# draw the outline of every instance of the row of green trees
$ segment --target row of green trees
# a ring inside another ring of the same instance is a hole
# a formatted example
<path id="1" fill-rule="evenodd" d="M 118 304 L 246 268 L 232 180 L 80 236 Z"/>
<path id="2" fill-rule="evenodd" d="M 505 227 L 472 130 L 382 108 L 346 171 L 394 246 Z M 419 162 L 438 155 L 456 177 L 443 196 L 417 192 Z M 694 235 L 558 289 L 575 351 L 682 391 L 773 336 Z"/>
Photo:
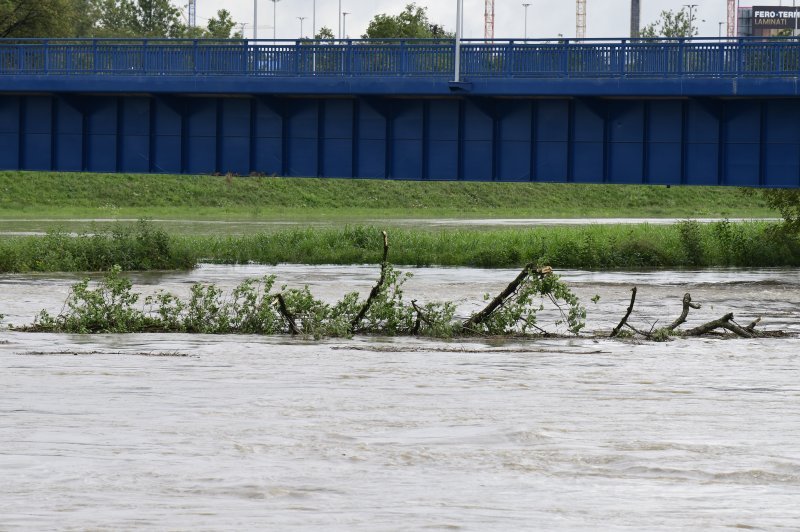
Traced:
<path id="1" fill-rule="evenodd" d="M 127 37 L 208 38 L 222 39 L 242 37 L 234 31 L 236 24 L 227 10 L 219 10 L 215 16 L 209 20 L 206 27 L 189 27 L 184 21 L 183 13 L 168 0 L 0 0 L 0 38 L 57 37 Z"/>
<path id="2" fill-rule="evenodd" d="M 57 37 L 86 37 L 213 38 L 218 39 L 242 37 L 241 33 L 234 31 L 237 25 L 227 10 L 221 9 L 209 20 L 205 28 L 189 27 L 184 20 L 184 13 L 168 0 L 0 0 L 0 38 Z M 399 38 L 425 38 L 442 39 L 453 38 L 453 34 L 429 20 L 426 8 L 410 2 L 398 15 L 380 14 L 374 17 L 362 37 L 372 39 Z M 315 37 L 324 40 L 335 39 L 331 28 L 323 27 Z"/>

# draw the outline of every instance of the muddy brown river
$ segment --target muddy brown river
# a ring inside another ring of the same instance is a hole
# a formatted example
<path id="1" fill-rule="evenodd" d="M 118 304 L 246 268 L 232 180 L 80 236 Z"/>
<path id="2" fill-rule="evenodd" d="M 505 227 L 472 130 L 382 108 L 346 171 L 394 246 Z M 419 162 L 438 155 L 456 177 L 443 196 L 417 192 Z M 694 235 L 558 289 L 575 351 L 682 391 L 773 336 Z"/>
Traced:
<path id="1" fill-rule="evenodd" d="M 2 329 L 0 343 L 0 530 L 303 530 L 800 530 L 800 340 L 796 338 L 745 340 L 691 339 L 659 344 L 582 338 L 527 341 L 436 341 L 402 338 L 362 338 L 316 342 L 286 338 L 243 336 L 25 334 Z M 610 330 L 624 312 L 634 283 L 640 290 L 633 322 L 643 327 L 669 322 L 679 314 L 685 291 L 704 307 L 690 315 L 689 326 L 733 311 L 742 323 L 763 315 L 765 328 L 800 333 L 800 269 L 629 273 L 561 272 L 589 305 L 588 330 Z M 228 289 L 245 278 L 273 273 L 290 286 L 309 284 L 315 293 L 331 300 L 354 288 L 366 293 L 376 277 L 375 267 L 204 266 L 190 273 L 134 274 L 135 289 L 147 294 L 161 288 L 186 295 L 193 282 L 215 282 Z M 406 289 L 407 298 L 456 300 L 463 316 L 480 306 L 483 293 L 501 290 L 517 271 L 417 268 Z M 40 308 L 58 312 L 76 275 L 1 275 L 0 308 L 7 324 L 30 323 Z"/>

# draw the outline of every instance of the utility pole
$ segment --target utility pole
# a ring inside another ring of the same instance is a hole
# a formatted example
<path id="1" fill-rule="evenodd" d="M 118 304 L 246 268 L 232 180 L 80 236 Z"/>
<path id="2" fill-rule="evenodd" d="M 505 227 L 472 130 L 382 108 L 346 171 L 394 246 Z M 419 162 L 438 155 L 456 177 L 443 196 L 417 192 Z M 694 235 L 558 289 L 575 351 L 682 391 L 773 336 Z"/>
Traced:
<path id="1" fill-rule="evenodd" d="M 528 33 L 528 8 L 529 8 L 531 4 L 529 3 L 523 3 L 522 5 L 524 8 L 524 37 L 527 41 Z"/>
<path id="2" fill-rule="evenodd" d="M 189 0 L 188 5 L 188 26 L 192 28 L 196 27 L 196 0 Z"/>
<path id="3" fill-rule="evenodd" d="M 640 0 L 631 0 L 631 9 L 630 32 L 630 37 L 633 39 L 639 38 L 640 34 L 640 19 L 641 7 Z"/>
<path id="4" fill-rule="evenodd" d="M 273 3 L 273 40 L 276 40 L 277 28 L 276 11 L 277 13 L 276 9 L 277 3 L 281 0 L 271 0 Z"/>
<path id="5" fill-rule="evenodd" d="M 576 39 L 586 39 L 586 0 L 576 0 Z"/>
<path id="6" fill-rule="evenodd" d="M 456 41 L 455 39 L 454 76 L 454 83 L 461 83 L 461 45 L 463 21 L 462 15 L 463 13 L 463 0 L 456 0 L 457 6 Z"/>
<path id="7" fill-rule="evenodd" d="M 694 35 L 693 20 L 694 22 L 693 15 L 693 10 L 699 6 L 696 4 L 685 4 L 682 6 L 689 9 L 689 33 L 688 37 L 693 37 Z"/>

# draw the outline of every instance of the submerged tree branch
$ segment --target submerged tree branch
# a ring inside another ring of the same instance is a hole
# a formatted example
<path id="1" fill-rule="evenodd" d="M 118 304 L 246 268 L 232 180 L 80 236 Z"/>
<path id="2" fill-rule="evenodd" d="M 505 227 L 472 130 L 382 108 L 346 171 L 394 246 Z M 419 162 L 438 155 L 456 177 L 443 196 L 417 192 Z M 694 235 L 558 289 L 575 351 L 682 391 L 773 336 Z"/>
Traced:
<path id="1" fill-rule="evenodd" d="M 634 286 L 631 290 L 632 294 L 630 302 L 625 315 L 619 323 L 614 329 L 610 335 L 611 339 L 612 338 L 616 337 L 627 323 L 627 321 L 631 314 L 634 307 L 635 302 L 637 293 L 637 287 Z"/>
<path id="2" fill-rule="evenodd" d="M 279 311 L 283 318 L 287 321 L 291 335 L 298 335 L 303 334 L 299 328 L 296 323 L 296 319 L 294 317 L 289 311 L 286 304 L 285 300 L 282 294 L 278 294 L 274 297 L 278 303 Z"/>
<path id="3" fill-rule="evenodd" d="M 512 295 L 516 292 L 519 287 L 530 275 L 535 274 L 543 277 L 552 274 L 553 270 L 549 266 L 537 269 L 534 263 L 529 263 L 525 267 L 515 279 L 482 310 L 474 314 L 462 324 L 462 328 L 469 330 L 482 323 L 490 317 L 497 309 L 501 308 Z"/>
<path id="4" fill-rule="evenodd" d="M 386 281 L 386 271 L 388 267 L 388 254 L 389 250 L 388 235 L 386 231 L 382 231 L 383 241 L 383 258 L 381 264 L 381 273 L 378 281 L 371 291 L 367 299 L 364 303 L 356 316 L 352 320 L 350 324 L 350 329 L 352 333 L 356 332 L 361 322 L 364 318 L 372 305 L 375 299 L 380 293 Z"/>

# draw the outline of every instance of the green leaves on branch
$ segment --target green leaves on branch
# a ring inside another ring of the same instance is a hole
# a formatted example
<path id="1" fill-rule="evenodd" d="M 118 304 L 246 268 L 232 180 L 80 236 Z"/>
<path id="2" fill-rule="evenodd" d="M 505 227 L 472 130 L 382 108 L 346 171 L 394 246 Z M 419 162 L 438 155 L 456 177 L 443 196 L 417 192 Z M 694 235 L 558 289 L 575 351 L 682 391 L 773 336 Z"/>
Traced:
<path id="1" fill-rule="evenodd" d="M 214 285 L 195 284 L 187 301 L 164 291 L 144 298 L 143 304 L 139 303 L 141 296 L 133 292 L 130 280 L 121 276 L 121 269 L 115 266 L 93 289 L 88 278 L 74 285 L 60 314 L 54 316 L 43 310 L 36 318 L 34 324 L 21 330 L 41 332 L 92 333 L 122 333 L 167 332 L 216 334 L 253 334 L 270 335 L 299 333 L 311 337 L 348 337 L 354 334 L 405 335 L 445 338 L 461 335 L 505 335 L 548 334 L 537 323 L 537 312 L 552 302 L 561 317 L 555 322 L 577 335 L 584 326 L 586 313 L 576 297 L 556 275 L 539 275 L 532 270 L 508 297 L 480 322 L 468 327 L 455 318 L 456 306 L 453 302 L 430 302 L 422 305 L 404 300 L 403 284 L 412 276 L 385 264 L 382 270 L 382 281 L 364 302 L 356 292 L 348 293 L 338 302 L 330 304 L 314 297 L 308 287 L 296 288 L 281 287 L 279 292 L 273 291 L 276 280 L 274 276 L 246 280 L 227 294 Z"/>

